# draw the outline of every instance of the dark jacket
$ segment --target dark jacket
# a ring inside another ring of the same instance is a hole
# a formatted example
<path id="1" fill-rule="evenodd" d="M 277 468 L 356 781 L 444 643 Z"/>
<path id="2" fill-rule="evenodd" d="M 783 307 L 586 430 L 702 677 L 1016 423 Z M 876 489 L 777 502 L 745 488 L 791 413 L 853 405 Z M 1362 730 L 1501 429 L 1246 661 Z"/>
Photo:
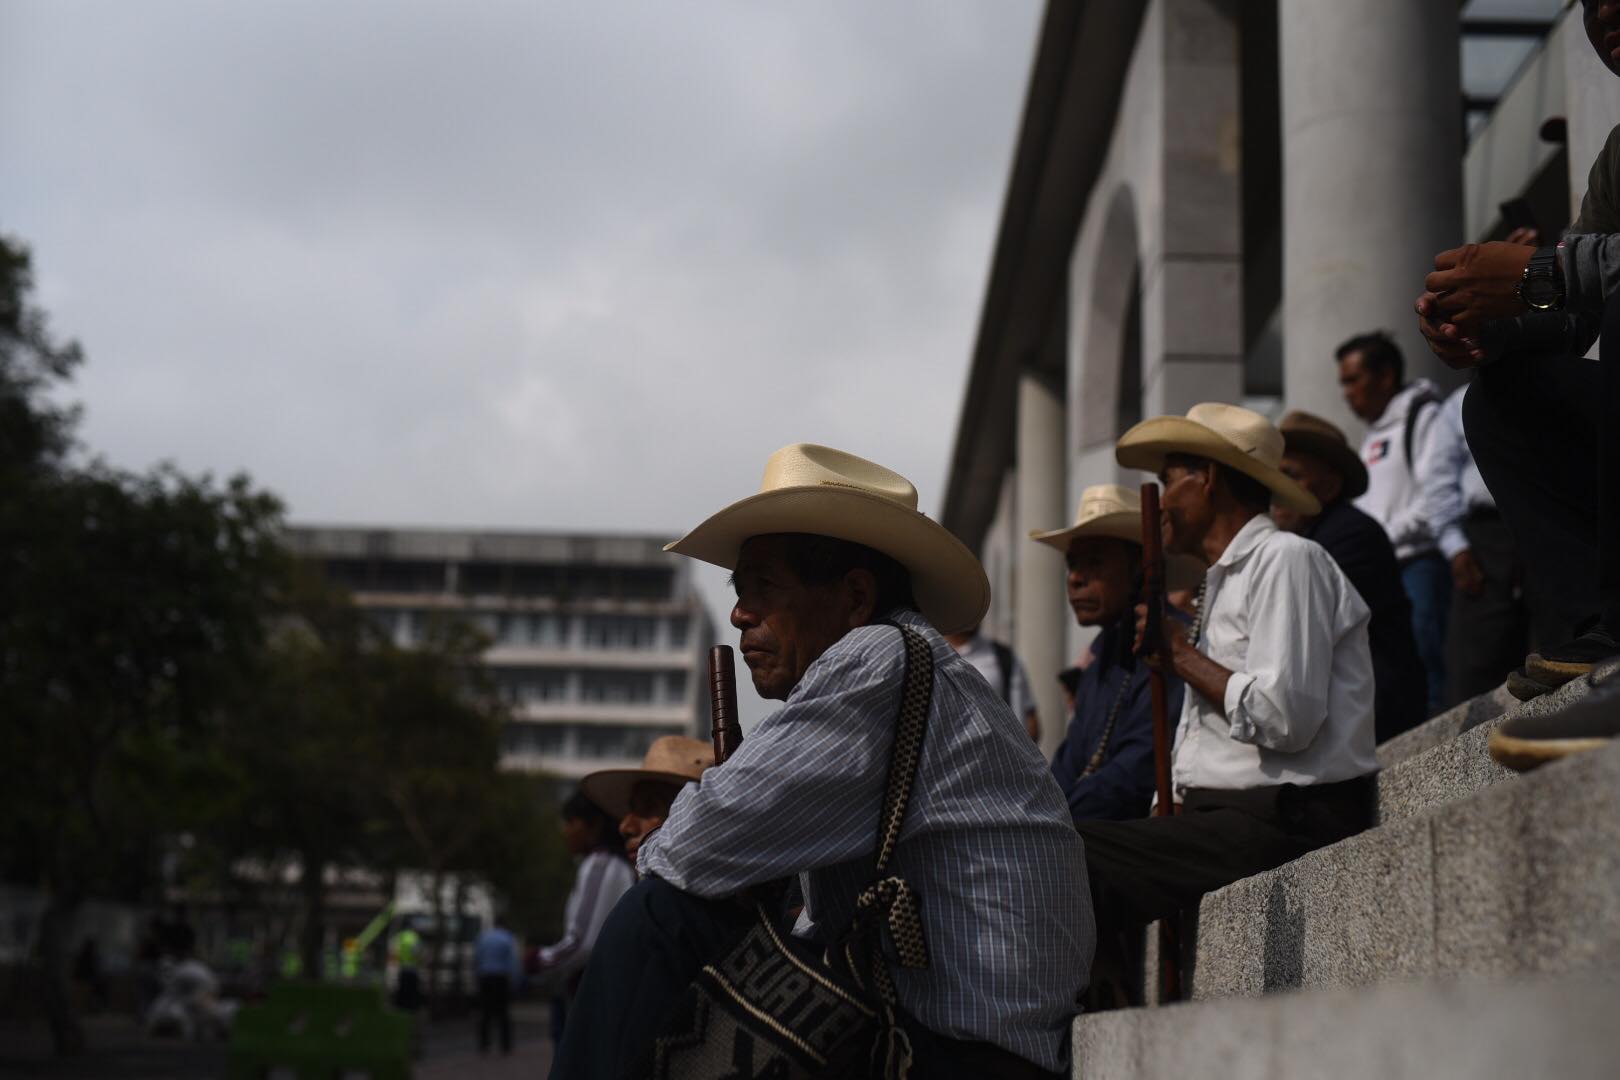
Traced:
<path id="1" fill-rule="evenodd" d="M 1410 604 L 1403 587 L 1394 549 L 1384 529 L 1376 521 L 1343 498 L 1330 505 L 1304 528 L 1303 535 L 1317 542 L 1330 553 L 1370 609 L 1369 636 L 1375 682 L 1375 732 L 1379 744 L 1419 724 L 1426 718 L 1427 684 L 1411 626 Z"/>
<path id="2" fill-rule="evenodd" d="M 1122 820 L 1147 816 L 1154 790 L 1154 774 L 1151 705 L 1147 666 L 1130 654 L 1135 632 L 1134 610 L 1119 622 L 1105 629 L 1093 645 L 1093 660 L 1080 674 L 1074 710 L 1065 739 L 1053 758 L 1053 774 L 1066 795 L 1074 821 L 1103 819 Z M 1129 682 L 1099 769 L 1087 778 L 1081 775 L 1103 736 L 1109 715 L 1123 684 Z M 1173 676 L 1168 678 L 1168 714 L 1172 735 L 1180 715 L 1184 686 Z"/>

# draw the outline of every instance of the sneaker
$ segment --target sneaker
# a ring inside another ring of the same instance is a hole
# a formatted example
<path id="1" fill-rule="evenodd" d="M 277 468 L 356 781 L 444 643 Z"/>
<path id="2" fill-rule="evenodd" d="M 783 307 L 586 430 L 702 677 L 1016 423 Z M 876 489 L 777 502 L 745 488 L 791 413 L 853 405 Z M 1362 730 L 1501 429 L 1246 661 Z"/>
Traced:
<path id="1" fill-rule="evenodd" d="M 1528 701 L 1557 688 L 1531 678 L 1523 666 L 1507 675 L 1504 685 L 1510 694 L 1519 701 Z"/>
<path id="2" fill-rule="evenodd" d="M 1555 687 L 1591 672 L 1595 664 L 1620 654 L 1620 642 L 1605 626 L 1597 625 L 1566 644 L 1529 655 L 1523 669 L 1528 678 Z"/>
<path id="3" fill-rule="evenodd" d="M 1547 762 L 1583 751 L 1601 748 L 1620 734 L 1620 664 L 1596 676 L 1588 676 L 1591 692 L 1551 714 L 1510 717 L 1490 733 L 1488 744 L 1491 757 L 1508 768 L 1527 771 Z"/>

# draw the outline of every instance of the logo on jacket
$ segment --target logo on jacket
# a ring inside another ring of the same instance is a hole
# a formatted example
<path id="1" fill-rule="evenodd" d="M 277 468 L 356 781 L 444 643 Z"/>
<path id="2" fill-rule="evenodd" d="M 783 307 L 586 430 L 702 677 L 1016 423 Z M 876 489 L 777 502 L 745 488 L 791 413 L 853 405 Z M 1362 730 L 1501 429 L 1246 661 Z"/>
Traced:
<path id="1" fill-rule="evenodd" d="M 1392 440 L 1388 438 L 1383 438 L 1371 444 L 1367 452 L 1366 464 L 1370 466 L 1376 464 L 1389 456 Z"/>

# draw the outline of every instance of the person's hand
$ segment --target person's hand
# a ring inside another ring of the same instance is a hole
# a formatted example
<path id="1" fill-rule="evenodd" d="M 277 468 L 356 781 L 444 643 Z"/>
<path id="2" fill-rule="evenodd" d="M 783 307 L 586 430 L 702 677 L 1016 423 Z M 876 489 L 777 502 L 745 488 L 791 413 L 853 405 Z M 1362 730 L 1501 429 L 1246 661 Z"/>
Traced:
<path id="1" fill-rule="evenodd" d="M 1167 615 L 1161 621 L 1161 640 L 1166 651 L 1173 657 L 1178 648 L 1185 645 L 1186 637 L 1185 627 L 1177 620 Z M 1133 647 L 1134 652 L 1141 656 L 1148 619 L 1147 604 L 1137 604 L 1136 609 L 1136 630 Z M 1152 655 L 1144 658 L 1150 665 L 1157 666 L 1157 655 Z"/>
<path id="2" fill-rule="evenodd" d="M 1434 304 L 1439 322 L 1453 324 L 1463 336 L 1473 335 L 1484 322 L 1523 313 L 1527 308 L 1518 295 L 1518 286 L 1534 249 L 1518 244 L 1489 242 L 1466 245 L 1440 253 L 1435 259 L 1435 270 L 1425 278 L 1425 292 L 1435 294 Z"/>
<path id="3" fill-rule="evenodd" d="M 1451 565 L 1453 584 L 1460 591 L 1469 596 L 1478 596 L 1484 590 L 1485 576 L 1482 568 L 1470 549 L 1464 549 L 1452 558 Z"/>
<path id="4" fill-rule="evenodd" d="M 1477 341 L 1462 334 L 1455 324 L 1442 321 L 1436 301 L 1438 297 L 1434 293 L 1426 292 L 1417 297 L 1414 307 L 1419 317 L 1419 328 L 1426 342 L 1439 359 L 1455 370 L 1471 368 L 1483 362 L 1485 353 Z"/>
<path id="5" fill-rule="evenodd" d="M 1504 243 L 1523 245 L 1534 248 L 1541 246 L 1539 229 L 1533 226 L 1520 226 L 1510 231 L 1504 239 Z"/>

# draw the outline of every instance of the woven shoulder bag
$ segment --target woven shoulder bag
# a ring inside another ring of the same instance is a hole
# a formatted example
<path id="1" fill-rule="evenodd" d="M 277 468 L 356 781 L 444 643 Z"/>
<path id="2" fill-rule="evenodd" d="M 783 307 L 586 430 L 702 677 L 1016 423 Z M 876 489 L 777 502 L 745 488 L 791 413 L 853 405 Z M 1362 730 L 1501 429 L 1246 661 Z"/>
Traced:
<path id="1" fill-rule="evenodd" d="M 917 897 L 904 879 L 888 874 L 915 779 L 931 701 L 934 671 L 927 638 L 909 627 L 897 626 L 905 645 L 904 681 L 881 813 L 873 880 L 856 898 L 856 914 L 843 938 L 825 951 L 792 936 L 762 904 L 750 929 L 724 957 L 704 967 L 677 1005 L 654 1046 L 652 1076 L 659 1080 L 716 1080 L 739 1077 L 779 1080 L 838 1077 L 905 1080 L 912 1057 L 882 943 L 881 930 L 887 925 L 901 966 L 926 969 L 928 962 Z"/>

